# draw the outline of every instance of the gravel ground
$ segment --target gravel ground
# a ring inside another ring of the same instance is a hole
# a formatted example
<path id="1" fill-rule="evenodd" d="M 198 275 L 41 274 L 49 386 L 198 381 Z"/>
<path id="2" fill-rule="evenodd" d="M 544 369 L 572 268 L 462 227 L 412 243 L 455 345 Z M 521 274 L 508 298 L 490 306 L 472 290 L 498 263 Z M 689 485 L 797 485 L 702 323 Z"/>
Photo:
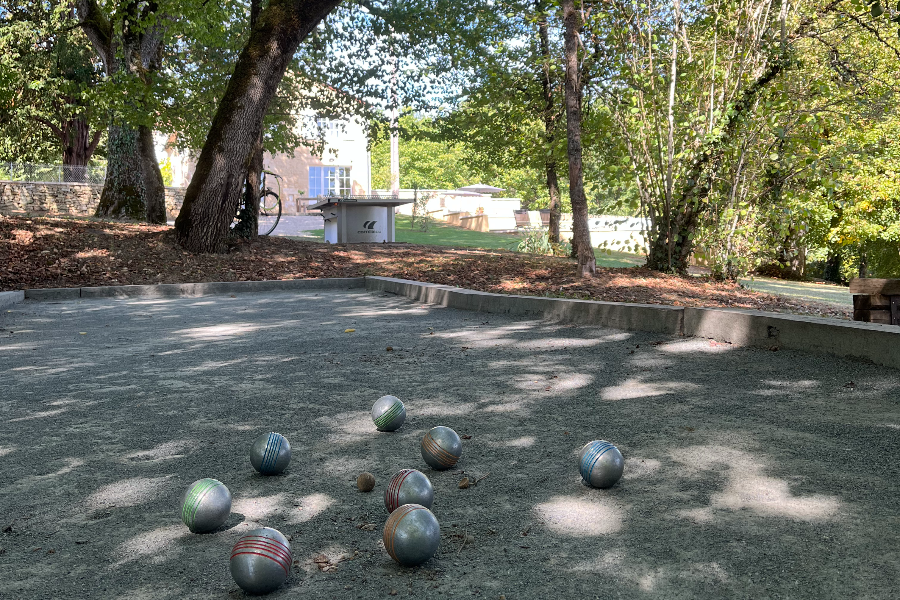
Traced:
<path id="1" fill-rule="evenodd" d="M 0 595 L 4 598 L 243 598 L 228 572 L 228 551 L 243 531 L 261 525 L 275 527 L 293 539 L 294 574 L 272 597 L 341 598 L 662 598 L 897 598 L 900 590 L 900 379 L 897 372 L 862 363 L 799 353 L 739 349 L 706 341 L 512 319 L 420 305 L 401 298 L 353 292 L 24 303 L 0 314 Z M 394 471 L 416 467 L 431 477 L 442 537 L 437 556 L 419 568 L 400 568 L 381 548 L 384 488 Z M 234 494 L 233 514 L 222 531 L 191 535 L 179 521 L 179 496 L 190 481 L 212 476 L 226 483 Z M 581 484 L 575 457 L 585 441 L 602 438 L 616 443 L 626 458 L 625 477 L 611 490 L 593 490 Z M 458 470 L 435 472 L 419 456 L 418 441 L 429 428 L 440 423 L 467 436 Z M 295 458 L 285 475 L 265 478 L 252 471 L 246 452 L 255 437 L 273 429 L 289 437 Z M 409 417 L 398 433 L 377 433 L 368 415 L 373 400 L 388 392 L 405 400 Z M 378 478 L 374 493 L 358 493 L 354 478 L 366 469 Z M 470 489 L 457 489 L 462 476 L 482 478 Z"/>

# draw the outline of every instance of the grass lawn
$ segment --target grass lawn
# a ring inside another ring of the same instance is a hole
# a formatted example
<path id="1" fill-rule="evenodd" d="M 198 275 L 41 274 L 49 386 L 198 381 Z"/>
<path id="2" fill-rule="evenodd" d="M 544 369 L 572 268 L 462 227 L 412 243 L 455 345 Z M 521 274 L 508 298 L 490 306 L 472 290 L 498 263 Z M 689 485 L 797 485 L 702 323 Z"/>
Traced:
<path id="1" fill-rule="evenodd" d="M 520 234 L 485 233 L 469 230 L 432 220 L 429 224 L 427 233 L 422 231 L 417 227 L 412 229 L 410 216 L 396 214 L 396 241 L 414 244 L 446 246 L 461 248 L 478 248 L 515 250 L 522 238 Z M 603 250 L 595 249 L 595 254 L 598 266 L 613 267 L 627 267 L 644 265 L 644 256 L 613 251 L 609 253 Z M 324 240 L 324 229 L 308 231 L 305 236 L 291 236 L 303 240 L 320 241 Z"/>
<path id="2" fill-rule="evenodd" d="M 766 293 L 834 304 L 847 307 L 853 307 L 853 299 L 848 287 L 830 283 L 797 282 L 757 276 L 753 278 L 740 279 L 740 284 L 745 288 Z"/>

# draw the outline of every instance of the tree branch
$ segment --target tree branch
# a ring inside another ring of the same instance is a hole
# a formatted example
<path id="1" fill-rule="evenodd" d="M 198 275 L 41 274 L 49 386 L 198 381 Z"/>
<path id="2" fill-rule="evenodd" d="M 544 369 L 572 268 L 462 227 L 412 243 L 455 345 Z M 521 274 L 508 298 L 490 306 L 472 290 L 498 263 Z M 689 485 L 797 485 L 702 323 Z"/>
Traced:
<path id="1" fill-rule="evenodd" d="M 66 135 L 63 130 L 53 123 L 41 117 L 31 116 L 32 120 L 39 123 L 44 125 L 50 129 L 52 133 L 64 143 L 66 142 Z"/>
<path id="2" fill-rule="evenodd" d="M 96 0 L 76 0 L 76 9 L 82 29 L 100 56 L 109 75 L 111 71 L 111 62 L 114 58 L 113 47 L 113 27 Z"/>
<path id="3" fill-rule="evenodd" d="M 87 148 L 86 154 L 86 158 L 90 158 L 97 147 L 99 143 L 102 136 L 103 130 L 99 128 L 94 134 L 92 139 L 90 143 Z"/>

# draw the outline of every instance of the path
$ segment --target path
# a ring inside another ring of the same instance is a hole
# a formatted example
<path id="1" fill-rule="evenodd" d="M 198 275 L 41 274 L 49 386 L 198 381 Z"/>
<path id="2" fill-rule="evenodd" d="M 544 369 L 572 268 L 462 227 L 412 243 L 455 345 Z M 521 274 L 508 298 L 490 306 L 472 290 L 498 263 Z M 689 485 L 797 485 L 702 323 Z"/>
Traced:
<path id="1" fill-rule="evenodd" d="M 26 302 L 0 314 L 0 579 L 9 598 L 240 598 L 228 571 L 228 552 L 241 533 L 261 524 L 291 535 L 296 564 L 291 581 L 271 598 L 405 598 L 721 598 L 895 598 L 900 585 L 897 471 L 900 464 L 900 379 L 895 372 L 867 364 L 801 353 L 738 349 L 706 341 L 521 320 L 421 305 L 402 298 L 355 292 L 241 294 L 198 298 Z M 433 480 L 442 537 L 438 555 L 420 568 L 399 569 L 380 547 L 384 487 L 391 474 L 404 467 L 420 468 Z M 192 536 L 179 521 L 179 497 L 190 481 L 212 476 L 226 483 L 234 495 L 233 513 L 224 531 Z M 618 444 L 626 458 L 625 477 L 609 491 L 582 486 L 575 459 L 584 442 L 602 437 Z M 467 436 L 459 469 L 483 479 L 473 488 L 458 490 L 461 471 L 432 472 L 419 457 L 419 439 L 438 423 Z M 289 437 L 295 458 L 285 476 L 265 478 L 251 470 L 246 450 L 255 437 L 273 429 Z M 395 435 L 375 432 L 368 412 L 375 399 L 390 392 L 407 402 L 408 421 Z M 366 469 L 378 478 L 374 493 L 359 494 L 353 482 Z"/>

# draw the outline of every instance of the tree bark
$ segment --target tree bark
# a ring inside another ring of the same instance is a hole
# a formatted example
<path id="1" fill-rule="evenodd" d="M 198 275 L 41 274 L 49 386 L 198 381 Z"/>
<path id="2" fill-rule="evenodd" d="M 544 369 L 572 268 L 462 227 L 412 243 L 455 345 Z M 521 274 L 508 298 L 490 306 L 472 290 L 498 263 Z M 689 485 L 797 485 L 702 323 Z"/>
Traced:
<path id="1" fill-rule="evenodd" d="M 272 0 L 262 11 L 239 58 L 217 111 L 197 163 L 196 169 L 185 195 L 185 200 L 175 224 L 176 239 L 186 249 L 193 252 L 220 252 L 225 249 L 230 223 L 237 209 L 252 147 L 262 130 L 264 116 L 287 66 L 299 44 L 326 15 L 338 4 L 341 0 Z"/>
<path id="2" fill-rule="evenodd" d="M 164 182 L 159 164 L 156 156 L 152 130 L 144 125 L 138 128 L 139 147 L 141 166 L 141 176 L 144 187 L 144 201 L 145 213 L 142 217 L 149 223 L 166 224 L 165 189 Z"/>
<path id="3" fill-rule="evenodd" d="M 557 161 L 553 152 L 556 141 L 556 127 L 557 109 L 555 93 L 556 81 L 551 68 L 552 62 L 549 41 L 549 30 L 545 8 L 542 2 L 538 0 L 535 11 L 539 13 L 538 27 L 540 40 L 541 64 L 541 70 L 540 77 L 544 101 L 543 113 L 546 153 L 545 168 L 549 198 L 550 218 L 548 232 L 548 241 L 556 245 L 560 242 L 561 201 L 558 179 Z"/>
<path id="4" fill-rule="evenodd" d="M 582 24 L 581 12 L 575 8 L 574 0 L 562 0 L 561 5 L 565 28 L 564 40 L 566 68 L 565 87 L 565 97 L 567 124 L 567 149 L 569 168 L 569 191 L 573 214 L 573 234 L 572 241 L 573 255 L 577 258 L 579 277 L 590 277 L 596 272 L 596 261 L 591 242 L 588 226 L 588 208 L 584 191 L 581 132 L 582 121 L 581 100 L 580 69 L 578 57 L 579 34 Z"/>
<path id="5" fill-rule="evenodd" d="M 238 220 L 232 230 L 234 236 L 252 241 L 259 238 L 259 208 L 260 198 L 263 192 L 262 185 L 262 176 L 264 157 L 263 135 L 261 131 L 250 151 L 250 157 L 242 191 L 241 209 L 237 215 Z M 251 0 L 249 25 L 251 29 L 257 24 L 262 7 L 262 0 Z"/>

